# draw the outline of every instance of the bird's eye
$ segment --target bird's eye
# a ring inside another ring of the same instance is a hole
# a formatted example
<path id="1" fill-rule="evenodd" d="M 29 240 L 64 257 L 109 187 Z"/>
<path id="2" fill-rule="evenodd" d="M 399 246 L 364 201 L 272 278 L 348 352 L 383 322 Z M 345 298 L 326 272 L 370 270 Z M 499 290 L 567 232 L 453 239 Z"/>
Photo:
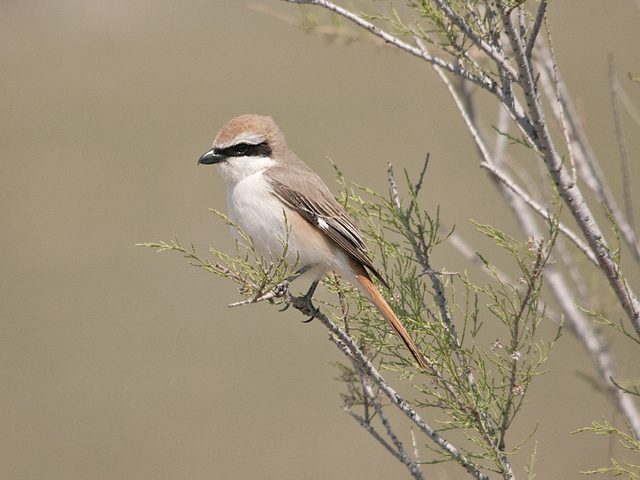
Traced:
<path id="1" fill-rule="evenodd" d="M 248 144 L 244 143 L 240 143 L 234 147 L 234 149 L 237 155 L 243 155 L 247 153 L 249 149 L 250 146 Z"/>

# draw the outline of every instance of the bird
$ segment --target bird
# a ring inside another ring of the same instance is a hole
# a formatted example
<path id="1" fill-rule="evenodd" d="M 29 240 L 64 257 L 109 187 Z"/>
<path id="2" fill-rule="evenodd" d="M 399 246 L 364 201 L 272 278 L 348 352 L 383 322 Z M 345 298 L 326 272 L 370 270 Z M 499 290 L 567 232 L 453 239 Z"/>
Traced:
<path id="1" fill-rule="evenodd" d="M 389 288 L 387 282 L 373 265 L 361 232 L 346 211 L 336 200 L 322 179 L 289 148 L 284 135 L 271 117 L 251 114 L 235 117 L 226 123 L 216 136 L 211 149 L 199 158 L 198 164 L 215 165 L 225 184 L 229 219 L 251 238 L 256 252 L 266 258 L 280 258 L 284 253 L 285 237 L 287 244 L 287 262 L 297 263 L 305 277 L 313 280 L 307 295 L 310 299 L 319 281 L 332 271 L 337 273 L 360 290 L 366 299 L 374 306 L 405 345 L 421 367 L 427 369 L 426 360 L 396 315 L 372 280 L 372 276 L 376 277 L 384 287 Z M 239 236 L 236 228 L 234 235 Z"/>

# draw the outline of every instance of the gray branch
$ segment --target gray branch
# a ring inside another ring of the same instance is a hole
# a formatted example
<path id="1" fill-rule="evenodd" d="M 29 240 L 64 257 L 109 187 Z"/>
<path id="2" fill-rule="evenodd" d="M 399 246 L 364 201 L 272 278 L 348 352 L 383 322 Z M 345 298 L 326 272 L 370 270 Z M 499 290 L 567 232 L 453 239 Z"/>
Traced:
<path id="1" fill-rule="evenodd" d="M 386 381 L 349 336 L 325 315 L 318 311 L 314 315 L 329 331 L 339 342 L 334 341 L 343 352 L 362 369 L 363 373 L 367 375 L 400 411 L 406 416 L 443 451 L 460 465 L 476 479 L 489 480 L 486 476 L 464 455 L 436 431 L 430 427 Z"/>

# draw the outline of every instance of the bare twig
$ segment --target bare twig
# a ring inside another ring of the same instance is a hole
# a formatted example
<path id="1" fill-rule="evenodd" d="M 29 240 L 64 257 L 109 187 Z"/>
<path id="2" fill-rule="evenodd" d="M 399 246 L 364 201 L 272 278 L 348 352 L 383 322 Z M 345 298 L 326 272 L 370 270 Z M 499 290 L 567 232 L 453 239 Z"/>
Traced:
<path id="1" fill-rule="evenodd" d="M 536 39 L 542 24 L 545 17 L 546 9 L 549 0 L 541 0 L 537 12 L 536 17 L 529 33 L 528 39 L 526 47 L 526 57 L 531 59 L 531 54 L 535 45 Z"/>
<path id="2" fill-rule="evenodd" d="M 556 61 L 551 33 L 546 16 L 543 16 L 547 34 L 548 50 L 551 60 L 553 68 L 553 79 L 555 87 L 556 101 L 557 109 L 559 113 L 559 122 L 560 128 L 563 134 L 568 151 L 571 165 L 571 170 L 572 180 L 575 184 L 577 180 L 577 174 L 575 166 L 575 155 L 572 142 L 569 136 L 565 120 L 564 109 L 562 105 L 559 83 L 559 74 Z M 528 58 L 530 58 L 530 50 L 529 52 Z"/>
<path id="3" fill-rule="evenodd" d="M 580 173 L 580 179 L 593 193 L 598 201 L 604 204 L 613 217 L 624 241 L 631 251 L 636 262 L 640 262 L 640 244 L 631 227 L 617 204 L 615 198 L 608 185 L 607 181 L 587 138 L 578 114 L 572 102 L 566 84 L 556 69 L 549 51 L 544 49 L 538 49 L 536 52 L 537 64 L 541 69 L 540 83 L 557 123 L 561 124 L 563 115 L 566 120 L 565 124 L 570 144 L 567 148 L 570 148 Z M 556 94 L 552 86 L 554 77 L 559 92 L 560 104 L 552 100 Z"/>
<path id="4" fill-rule="evenodd" d="M 362 28 L 381 38 L 387 43 L 399 48 L 430 63 L 437 64 L 442 68 L 462 77 L 476 84 L 489 91 L 494 92 L 500 87 L 489 77 L 485 75 L 478 77 L 461 67 L 424 53 L 421 49 L 412 46 L 402 41 L 349 11 L 328 1 L 322 0 L 284 0 L 285 2 L 303 4 L 316 5 L 325 8 L 338 14 L 346 18 Z"/>
<path id="5" fill-rule="evenodd" d="M 507 72 L 512 81 L 519 82 L 519 75 L 502 55 L 491 45 L 486 42 L 475 33 L 470 27 L 466 21 L 457 15 L 445 0 L 434 0 L 435 4 L 440 8 L 447 18 L 454 22 L 461 31 L 501 68 Z"/>
<path id="6" fill-rule="evenodd" d="M 414 196 L 417 197 L 420 191 L 428 165 L 430 155 L 427 153 L 423 167 L 423 168 L 420 174 L 419 179 L 414 188 Z M 415 206 L 415 201 L 416 200 L 412 199 L 406 215 L 408 217 L 411 215 L 412 211 Z M 397 196 L 397 190 L 396 192 Z"/>
<path id="7" fill-rule="evenodd" d="M 452 84 L 442 70 L 434 65 L 434 69 L 447 88 L 470 132 L 483 159 L 480 166 L 488 171 L 507 188 L 511 191 L 547 221 L 551 219 L 550 213 L 536 202 L 527 194 L 514 183 L 500 170 L 493 165 L 492 157 L 490 152 L 476 125 L 472 120 L 457 92 Z M 598 265 L 598 261 L 588 246 L 581 241 L 569 228 L 561 223 L 558 227 L 563 234 L 571 241 L 596 265 Z M 421 43 L 421 49 L 425 47 Z"/>
<path id="8" fill-rule="evenodd" d="M 379 442 L 385 449 L 400 461 L 402 462 L 403 460 L 401 456 L 375 429 L 371 424 L 371 423 L 364 418 L 358 415 L 349 408 L 343 406 L 343 410 L 347 413 L 359 423 L 367 432 L 373 436 L 375 440 Z"/>
<path id="9" fill-rule="evenodd" d="M 385 428 L 387 434 L 391 440 L 399 456 L 399 460 L 408 468 L 414 478 L 419 479 L 423 478 L 419 468 L 409 457 L 400 441 L 397 437 L 390 424 L 387 417 L 383 411 L 382 407 L 376 396 L 372 390 L 367 378 L 362 371 L 358 364 L 354 362 L 354 366 L 359 375 L 363 389 L 363 394 L 374 407 L 378 417 Z"/>
<path id="10" fill-rule="evenodd" d="M 614 120 L 622 168 L 622 176 L 624 197 L 626 213 L 626 218 L 630 226 L 634 238 L 637 236 L 634 221 L 634 216 L 631 198 L 630 172 L 629 169 L 629 159 L 626 141 L 619 104 L 619 93 L 620 87 L 615 74 L 613 54 L 609 54 L 609 78 L 611 94 L 611 99 L 614 116 Z"/>

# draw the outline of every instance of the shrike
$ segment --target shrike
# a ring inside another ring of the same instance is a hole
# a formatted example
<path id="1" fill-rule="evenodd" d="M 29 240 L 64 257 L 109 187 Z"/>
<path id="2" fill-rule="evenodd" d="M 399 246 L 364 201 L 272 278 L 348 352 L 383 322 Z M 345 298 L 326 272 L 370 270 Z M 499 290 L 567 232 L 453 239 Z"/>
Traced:
<path id="1" fill-rule="evenodd" d="M 338 273 L 350 283 L 358 287 L 366 298 L 373 304 L 408 348 L 413 356 L 423 368 L 427 368 L 426 361 L 393 311 L 371 280 L 370 272 L 388 289 L 388 284 L 373 266 L 360 231 L 346 212 L 338 203 L 322 180 L 290 150 L 281 131 L 271 118 L 250 114 L 231 119 L 218 133 L 211 149 L 199 159 L 198 164 L 214 164 L 225 181 L 229 218 L 252 238 L 256 251 L 267 258 L 282 255 L 284 238 L 288 241 L 288 261 L 297 262 L 305 276 L 313 280 L 310 295 L 319 280 L 332 270 Z"/>

